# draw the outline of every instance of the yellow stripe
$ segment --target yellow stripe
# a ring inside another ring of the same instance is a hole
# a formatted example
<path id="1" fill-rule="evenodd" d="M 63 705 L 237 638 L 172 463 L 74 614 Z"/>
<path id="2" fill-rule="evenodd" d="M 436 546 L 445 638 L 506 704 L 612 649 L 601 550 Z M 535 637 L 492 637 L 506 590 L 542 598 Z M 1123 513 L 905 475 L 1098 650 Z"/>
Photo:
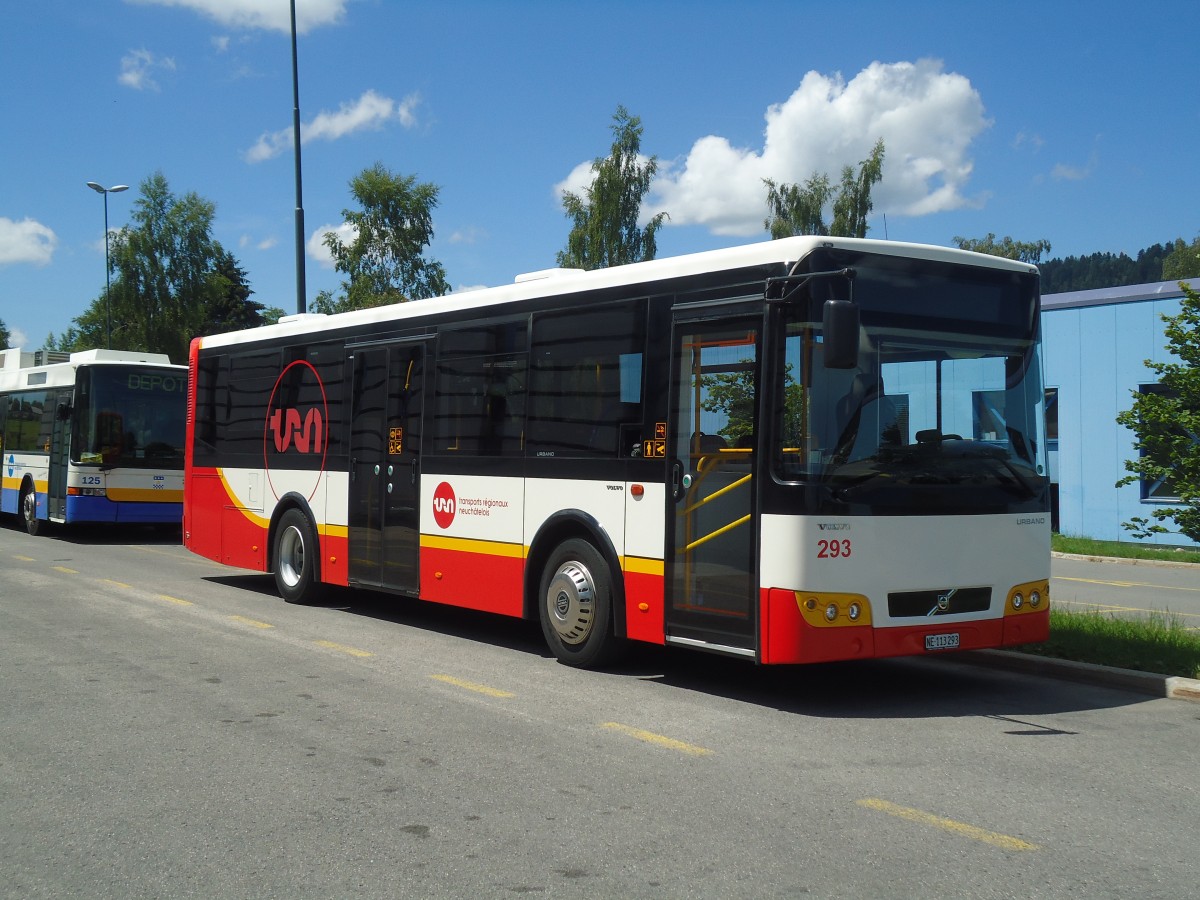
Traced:
<path id="1" fill-rule="evenodd" d="M 423 549 L 434 549 L 451 550 L 522 559 L 526 557 L 526 549 L 522 544 L 446 537 L 426 534 L 421 534 L 420 544 Z"/>
<path id="2" fill-rule="evenodd" d="M 613 730 L 650 744 L 690 755 L 697 756 L 711 755 L 713 751 L 651 732 L 614 722 L 603 723 L 602 727 Z"/>
<path id="3" fill-rule="evenodd" d="M 113 585 L 119 587 L 129 589 L 131 588 L 131 585 L 121 582 L 109 579 L 100 579 L 105 583 Z"/>
<path id="4" fill-rule="evenodd" d="M 256 628 L 265 629 L 273 628 L 273 625 L 239 615 L 229 615 L 230 619 Z"/>
<path id="5" fill-rule="evenodd" d="M 53 566 L 52 569 L 61 573 L 68 574 L 79 574 L 79 571 L 63 566 Z"/>
<path id="6" fill-rule="evenodd" d="M 329 641 L 319 640 L 314 642 L 319 646 L 344 653 L 359 658 L 364 658 L 373 656 L 374 654 L 368 651 L 363 650 Z"/>
<path id="7" fill-rule="evenodd" d="M 1040 850 L 1039 846 L 1011 836 L 985 830 L 977 827 L 912 808 L 900 806 L 881 799 L 869 798 L 856 801 L 858 805 L 913 822 L 934 827 L 1007 850 L 1024 851 Z"/>
<path id="8" fill-rule="evenodd" d="M 222 468 L 218 468 L 216 471 L 223 485 L 226 495 L 234 506 L 243 516 L 262 529 L 267 529 L 269 526 L 269 520 L 259 515 L 253 511 L 241 506 L 237 506 L 241 501 L 237 494 L 232 488 Z"/>
<path id="9" fill-rule="evenodd" d="M 1190 592 L 1200 592 L 1200 588 L 1183 586 L 1135 582 L 1103 580 L 1062 576 L 1054 576 L 1052 580 L 1061 581 L 1067 581 L 1118 587 L 1148 587 L 1163 590 L 1176 590 Z"/>
<path id="10" fill-rule="evenodd" d="M 162 490 L 131 488 L 108 488 L 106 492 L 107 498 L 115 502 L 139 502 L 182 503 L 184 491 L 180 490 Z"/>
<path id="11" fill-rule="evenodd" d="M 627 573 L 663 576 L 665 569 L 664 560 L 627 556 L 620 559 L 621 569 Z"/>
<path id="12" fill-rule="evenodd" d="M 158 595 L 158 599 L 178 605 L 185 606 L 195 605 L 190 601 L 181 599 L 166 595 Z"/>
<path id="13" fill-rule="evenodd" d="M 26 562 L 35 562 L 36 560 L 30 557 L 19 555 L 15 555 L 13 558 L 19 561 Z"/>
<path id="14" fill-rule="evenodd" d="M 513 693 L 472 682 L 441 674 L 430 675 L 430 678 L 461 688 L 496 698 L 511 698 L 515 696 Z"/>

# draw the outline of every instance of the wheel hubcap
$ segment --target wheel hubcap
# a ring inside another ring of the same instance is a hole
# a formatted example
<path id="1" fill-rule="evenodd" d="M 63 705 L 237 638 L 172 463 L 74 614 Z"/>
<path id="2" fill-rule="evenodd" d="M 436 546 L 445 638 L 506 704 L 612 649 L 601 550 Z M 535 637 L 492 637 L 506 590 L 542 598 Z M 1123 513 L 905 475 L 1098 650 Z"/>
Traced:
<path id="1" fill-rule="evenodd" d="M 590 633 L 594 617 L 595 593 L 591 576 L 587 569 L 578 562 L 567 562 L 560 567 L 551 580 L 547 590 L 546 600 L 550 623 L 557 636 L 566 644 L 577 645 L 585 641 Z"/>
<path id="2" fill-rule="evenodd" d="M 304 545 L 303 538 L 298 529 L 294 527 L 290 527 L 283 532 L 279 547 L 279 572 L 284 582 L 290 587 L 294 587 L 300 582 L 304 567 Z"/>

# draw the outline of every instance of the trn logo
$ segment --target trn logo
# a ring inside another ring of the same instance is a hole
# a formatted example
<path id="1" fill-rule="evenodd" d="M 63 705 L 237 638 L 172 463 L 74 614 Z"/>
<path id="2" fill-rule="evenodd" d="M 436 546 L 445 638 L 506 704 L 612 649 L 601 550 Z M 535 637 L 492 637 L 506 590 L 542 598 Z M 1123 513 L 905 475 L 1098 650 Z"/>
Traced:
<path id="1" fill-rule="evenodd" d="M 433 513 L 435 521 L 440 528 L 445 529 L 449 528 L 455 518 L 456 510 L 456 497 L 451 485 L 446 482 L 441 482 L 434 491 L 433 500 Z"/>
<path id="2" fill-rule="evenodd" d="M 297 451 L 301 453 L 319 453 L 324 451 L 323 436 L 323 418 L 319 409 L 310 408 L 302 421 L 300 412 L 293 408 L 284 409 L 278 408 L 271 413 L 270 424 L 274 437 L 275 450 L 284 454 L 294 442 Z"/>
<path id="3" fill-rule="evenodd" d="M 296 360 L 286 366 L 277 379 L 270 396 L 263 422 L 263 445 L 264 467 L 271 491 L 277 499 L 285 492 L 295 492 L 311 500 L 320 484 L 324 471 L 329 439 L 328 428 L 329 416 L 328 399 L 324 384 L 314 366 L 305 360 Z"/>

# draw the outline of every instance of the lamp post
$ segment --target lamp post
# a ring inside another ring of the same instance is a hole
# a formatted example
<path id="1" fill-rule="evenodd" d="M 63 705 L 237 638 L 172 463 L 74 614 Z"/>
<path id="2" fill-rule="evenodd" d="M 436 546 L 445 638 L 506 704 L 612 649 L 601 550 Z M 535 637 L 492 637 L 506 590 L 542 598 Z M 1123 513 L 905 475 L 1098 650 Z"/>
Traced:
<path id="1" fill-rule="evenodd" d="M 104 223 L 105 245 L 106 275 L 106 291 L 105 296 L 106 318 L 106 341 L 107 349 L 111 349 L 111 314 L 110 291 L 109 233 L 107 197 L 109 193 L 114 193 L 128 190 L 129 185 L 118 185 L 107 188 L 95 182 L 88 181 L 87 186 L 95 191 L 104 195 Z"/>

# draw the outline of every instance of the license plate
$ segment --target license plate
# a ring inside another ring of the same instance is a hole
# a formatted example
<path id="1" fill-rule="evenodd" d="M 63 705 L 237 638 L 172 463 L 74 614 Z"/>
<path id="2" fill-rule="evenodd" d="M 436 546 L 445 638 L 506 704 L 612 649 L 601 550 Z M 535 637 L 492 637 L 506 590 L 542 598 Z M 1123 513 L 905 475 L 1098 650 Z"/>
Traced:
<path id="1" fill-rule="evenodd" d="M 950 633 L 948 634 L 936 634 L 926 635 L 925 640 L 925 647 L 926 651 L 932 651 L 953 649 L 957 649 L 960 645 L 959 633 Z"/>

